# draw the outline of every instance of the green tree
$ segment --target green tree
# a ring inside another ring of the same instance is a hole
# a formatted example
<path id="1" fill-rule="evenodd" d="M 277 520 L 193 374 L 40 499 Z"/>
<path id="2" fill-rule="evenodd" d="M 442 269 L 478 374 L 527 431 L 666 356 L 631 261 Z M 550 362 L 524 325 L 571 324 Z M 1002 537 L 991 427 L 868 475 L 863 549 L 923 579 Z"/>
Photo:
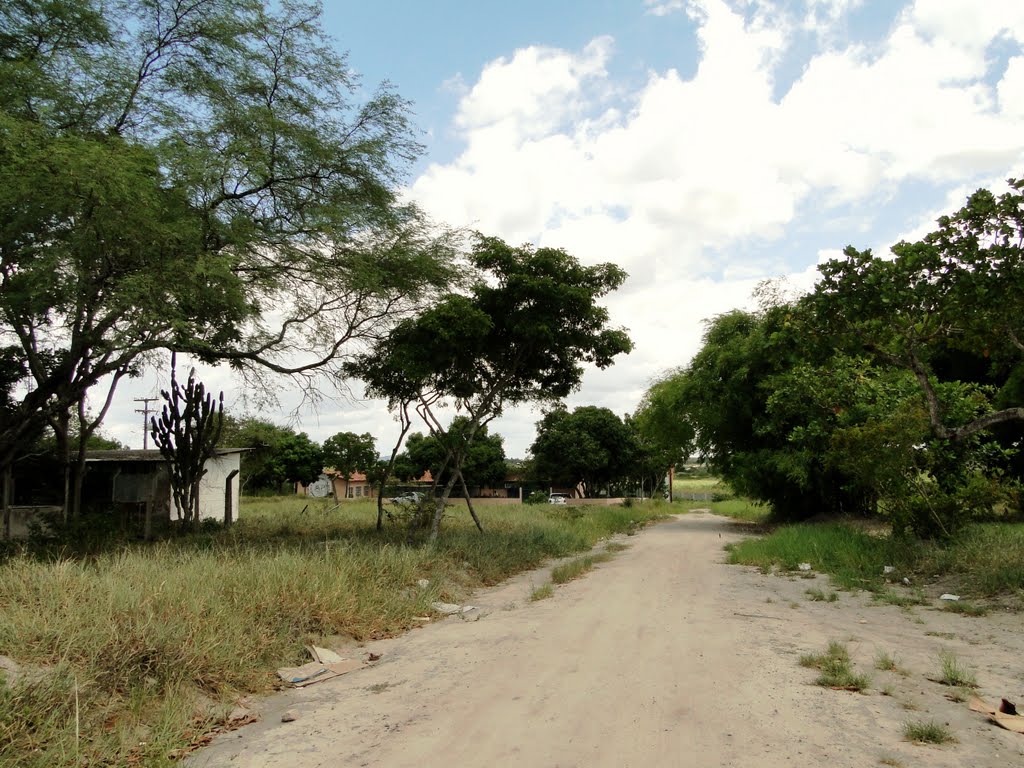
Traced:
<path id="1" fill-rule="evenodd" d="M 478 430 L 472 443 L 467 447 L 462 468 L 462 474 L 468 488 L 493 487 L 500 486 L 504 481 L 507 467 L 503 439 L 499 434 L 489 434 L 487 424 Z M 421 477 L 428 469 L 441 485 L 446 484 L 451 470 L 446 461 L 449 451 L 438 437 L 417 432 L 409 435 L 405 443 L 405 472 L 412 477 Z M 445 431 L 447 435 L 461 435 L 468 423 L 467 417 L 456 416 Z"/>
<path id="2" fill-rule="evenodd" d="M 281 492 L 283 484 L 299 482 L 307 484 L 316 480 L 323 471 L 324 462 L 321 448 L 304 433 L 296 433 L 293 429 L 276 425 L 268 421 L 252 418 L 237 419 L 226 414 L 218 446 L 228 448 L 242 448 L 249 449 L 242 453 L 240 471 L 240 487 L 248 493 L 259 491 Z"/>
<path id="3" fill-rule="evenodd" d="M 847 247 L 844 259 L 833 260 L 819 267 L 823 276 L 810 300 L 825 331 L 838 338 L 853 338 L 880 361 L 912 372 L 921 390 L 933 435 L 956 443 L 1004 422 L 1024 421 L 1019 381 L 1024 375 L 1024 205 L 1024 180 L 1010 180 L 1010 191 L 998 197 L 986 189 L 972 193 L 964 207 L 951 216 L 940 216 L 938 229 L 915 243 L 901 242 L 892 247 L 893 259 L 875 257 L 869 252 Z M 990 391 L 990 407 L 969 416 L 954 404 L 945 403 L 937 387 L 943 363 L 949 360 L 953 350 L 987 360 L 991 380 L 999 387 Z"/>
<path id="4" fill-rule="evenodd" d="M 367 432 L 361 435 L 350 432 L 339 432 L 325 440 L 322 447 L 322 458 L 323 466 L 332 468 L 342 474 L 347 483 L 353 473 L 360 471 L 372 474 L 379 460 L 374 437 Z"/>
<path id="5" fill-rule="evenodd" d="M 753 312 L 732 311 L 709 322 L 703 346 L 688 366 L 662 381 L 654 397 L 666 399 L 660 406 L 663 413 L 670 403 L 677 409 L 676 417 L 686 423 L 671 433 L 684 437 L 692 435 L 692 450 L 739 493 L 769 504 L 779 519 L 805 519 L 820 513 L 864 513 L 874 507 L 870 495 L 825 459 L 832 427 L 826 412 L 803 408 L 798 383 L 813 381 L 813 371 L 824 369 L 833 352 L 828 339 L 820 339 L 795 306 L 784 304 Z M 802 378 L 796 378 L 795 371 L 809 372 Z"/>
<path id="6" fill-rule="evenodd" d="M 294 483 L 301 483 L 307 485 L 315 481 L 322 474 L 324 466 L 322 448 L 304 432 L 288 434 L 280 443 L 278 450 L 270 464 L 271 476 L 277 484 L 278 489 L 286 482 L 290 487 L 288 492 L 294 493 Z"/>
<path id="7" fill-rule="evenodd" d="M 560 404 L 546 413 L 537 425 L 537 436 L 531 448 L 537 474 L 563 486 L 579 487 L 585 497 L 593 497 L 601 494 L 612 495 L 612 485 L 623 485 L 631 476 L 636 477 L 639 448 L 633 431 L 610 409 L 593 406 L 582 406 L 570 412 Z"/>
<path id="8" fill-rule="evenodd" d="M 449 294 L 416 318 L 401 323 L 371 351 L 347 369 L 367 382 L 368 394 L 396 403 L 413 403 L 433 434 L 446 445 L 451 473 L 439 493 L 431 527 L 431 540 L 437 537 L 443 508 L 461 472 L 468 449 L 480 429 L 510 405 L 527 402 L 550 402 L 563 398 L 579 386 L 585 362 L 603 368 L 611 364 L 615 356 L 632 348 L 625 331 L 608 327 L 608 312 L 596 301 L 621 285 L 626 273 L 611 263 L 586 267 L 561 249 L 509 246 L 498 238 L 478 236 L 468 260 L 478 274 L 465 294 Z M 467 419 L 453 439 L 432 411 L 438 402 L 453 403 Z"/>
<path id="9" fill-rule="evenodd" d="M 52 426 L 69 466 L 84 462 L 84 448 L 73 463 L 67 428 L 89 390 L 101 381 L 109 384 L 94 424 L 81 426 L 83 440 L 100 423 L 121 378 L 137 374 L 155 350 L 170 349 L 233 365 L 254 384 L 270 373 L 292 375 L 307 393 L 316 394 L 316 373 L 336 374 L 353 345 L 375 339 L 451 276 L 452 242 L 447 235 L 436 236 L 416 210 L 398 202 L 396 192 L 403 170 L 419 150 L 409 127 L 407 105 L 391 90 L 383 87 L 359 104 L 354 74 L 321 32 L 318 4 L 240 0 L 101 2 L 96 0 L 20 0 L 0 5 L 0 336 L 0 345 L 19 347 L 32 385 L 0 427 L 0 470 L 15 459 L 39 417 Z"/>

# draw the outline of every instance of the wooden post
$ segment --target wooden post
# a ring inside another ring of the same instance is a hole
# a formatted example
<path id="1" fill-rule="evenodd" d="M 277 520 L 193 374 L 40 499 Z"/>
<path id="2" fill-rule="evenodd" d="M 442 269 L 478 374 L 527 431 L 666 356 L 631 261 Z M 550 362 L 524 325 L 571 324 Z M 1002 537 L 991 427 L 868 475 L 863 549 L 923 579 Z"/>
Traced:
<path id="1" fill-rule="evenodd" d="M 226 478 L 225 493 L 225 511 L 224 520 L 225 526 L 230 527 L 233 522 L 233 501 L 232 484 L 233 480 L 239 473 L 240 469 L 233 469 Z"/>
<path id="2" fill-rule="evenodd" d="M 5 468 L 2 479 L 0 482 L 0 504 L 2 504 L 3 516 L 3 538 L 8 541 L 11 537 L 11 520 L 10 499 L 12 480 L 12 468 L 9 466 Z"/>

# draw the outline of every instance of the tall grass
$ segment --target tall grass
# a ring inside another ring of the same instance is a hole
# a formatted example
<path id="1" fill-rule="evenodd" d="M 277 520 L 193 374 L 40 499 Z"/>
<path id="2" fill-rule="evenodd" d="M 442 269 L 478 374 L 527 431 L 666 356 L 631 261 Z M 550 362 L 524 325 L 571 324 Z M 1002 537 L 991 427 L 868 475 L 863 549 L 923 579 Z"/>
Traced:
<path id="1" fill-rule="evenodd" d="M 889 578 L 942 573 L 961 594 L 982 597 L 1009 595 L 1024 597 L 1024 523 L 987 523 L 968 526 L 959 538 L 944 542 L 924 541 L 871 534 L 842 523 L 791 525 L 780 527 L 763 537 L 749 539 L 729 546 L 729 562 L 758 566 L 765 570 L 775 567 L 786 570 L 796 569 L 799 563 L 810 563 L 815 570 L 830 574 L 836 584 L 844 588 L 860 588 L 887 594 L 883 566 L 893 566 L 895 570 Z"/>
<path id="2" fill-rule="evenodd" d="M 501 507 L 484 513 L 485 536 L 476 532 L 463 509 L 452 511 L 436 546 L 404 546 L 404 530 L 373 531 L 376 510 L 372 503 L 333 504 L 289 498 L 243 501 L 239 522 L 233 528 L 154 544 L 121 544 L 111 551 L 74 554 L 69 550 L 15 554 L 0 566 L 0 653 L 15 658 L 27 671 L 18 680 L 0 681 L 0 766 L 170 765 L 169 753 L 222 721 L 238 694 L 268 690 L 276 667 L 304 661 L 303 644 L 337 634 L 362 640 L 393 635 L 413 625 L 413 617 L 431 612 L 432 600 L 460 600 L 473 588 L 496 582 L 548 559 L 588 549 L 601 538 L 656 517 L 662 508 L 655 504 L 629 509 L 601 506 L 570 514 L 543 506 Z M 423 577 L 430 581 L 426 590 L 416 585 Z"/>

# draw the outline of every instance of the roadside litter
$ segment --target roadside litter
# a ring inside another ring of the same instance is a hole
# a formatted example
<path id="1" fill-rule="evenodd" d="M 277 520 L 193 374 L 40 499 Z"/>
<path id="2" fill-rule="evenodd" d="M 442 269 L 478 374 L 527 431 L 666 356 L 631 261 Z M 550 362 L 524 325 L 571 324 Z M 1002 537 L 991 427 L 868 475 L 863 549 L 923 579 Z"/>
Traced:
<path id="1" fill-rule="evenodd" d="M 442 602 L 433 602 L 431 605 L 432 608 L 440 613 L 447 615 L 452 615 L 461 613 L 464 614 L 469 612 L 475 610 L 475 606 L 468 605 L 464 606 Z"/>
<path id="2" fill-rule="evenodd" d="M 973 711 L 986 714 L 992 722 L 1007 730 L 1020 734 L 1024 734 L 1024 716 L 1019 715 L 1013 703 L 1002 699 L 998 708 L 993 707 L 978 697 L 972 697 L 969 703 L 969 708 Z"/>
<path id="3" fill-rule="evenodd" d="M 365 661 L 358 659 L 347 659 L 328 649 L 307 645 L 307 649 L 315 660 L 297 667 L 286 667 L 278 669 L 277 673 L 282 680 L 296 687 L 302 687 L 333 678 L 368 665 Z"/>

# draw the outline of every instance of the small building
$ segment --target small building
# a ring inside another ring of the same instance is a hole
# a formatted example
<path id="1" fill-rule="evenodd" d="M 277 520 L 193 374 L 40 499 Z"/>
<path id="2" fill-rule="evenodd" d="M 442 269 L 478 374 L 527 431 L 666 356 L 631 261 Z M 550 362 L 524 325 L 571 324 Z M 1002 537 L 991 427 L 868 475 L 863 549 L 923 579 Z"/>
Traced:
<path id="1" fill-rule="evenodd" d="M 83 501 L 108 501 L 118 504 L 151 504 L 154 519 L 172 519 L 177 517 L 171 491 L 167 462 L 158 450 L 111 450 L 88 452 L 86 460 L 86 483 L 83 487 Z M 217 449 L 205 465 L 206 472 L 200 480 L 199 493 L 199 519 L 220 521 L 230 523 L 237 519 L 240 493 L 238 478 L 242 449 Z"/>
<path id="2" fill-rule="evenodd" d="M 149 538 L 155 528 L 165 527 L 172 520 L 177 518 L 171 490 L 168 464 L 158 450 L 104 450 L 87 452 L 82 488 L 82 510 L 98 512 L 110 511 L 129 529 Z M 200 481 L 199 520 L 215 520 L 229 523 L 237 519 L 239 506 L 239 475 L 241 449 L 219 449 L 206 464 L 206 473 Z M 60 483 L 58 477 L 52 477 L 46 485 L 46 494 L 15 477 L 14 505 L 10 507 L 10 536 L 17 539 L 28 536 L 32 522 L 60 511 L 59 501 L 54 492 Z"/>
<path id="3" fill-rule="evenodd" d="M 336 501 L 351 500 L 359 500 L 376 498 L 376 489 L 369 481 L 364 473 L 354 472 L 346 479 L 343 474 L 326 467 L 318 479 L 307 485 L 300 483 L 295 484 L 296 494 L 317 498 L 333 497 Z"/>

